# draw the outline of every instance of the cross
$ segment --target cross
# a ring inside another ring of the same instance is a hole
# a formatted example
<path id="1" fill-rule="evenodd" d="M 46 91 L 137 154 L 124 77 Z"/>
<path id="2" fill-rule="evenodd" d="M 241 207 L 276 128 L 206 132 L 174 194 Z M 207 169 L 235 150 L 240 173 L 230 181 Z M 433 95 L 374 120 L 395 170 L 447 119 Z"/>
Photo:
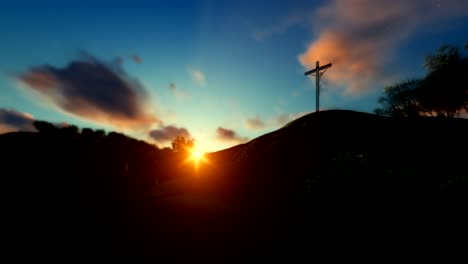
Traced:
<path id="1" fill-rule="evenodd" d="M 316 79 L 316 112 L 319 112 L 319 104 L 320 86 L 320 78 L 323 76 L 324 72 L 321 73 L 320 71 L 325 70 L 333 66 L 332 65 L 331 63 L 321 66 L 319 65 L 319 61 L 316 61 L 316 68 L 312 70 L 305 72 L 304 75 L 309 75 L 313 73 L 315 73 Z"/>

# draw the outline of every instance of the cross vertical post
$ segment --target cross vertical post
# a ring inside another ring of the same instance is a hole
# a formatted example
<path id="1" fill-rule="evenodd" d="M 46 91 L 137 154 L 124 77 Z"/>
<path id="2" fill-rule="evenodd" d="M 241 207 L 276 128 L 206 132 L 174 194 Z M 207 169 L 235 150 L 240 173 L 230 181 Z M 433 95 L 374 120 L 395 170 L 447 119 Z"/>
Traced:
<path id="1" fill-rule="evenodd" d="M 325 70 L 333 66 L 332 65 L 331 63 L 330 63 L 323 66 L 320 66 L 319 61 L 316 61 L 316 65 L 315 69 L 305 72 L 304 75 L 309 75 L 313 73 L 315 73 L 316 81 L 316 112 L 319 112 L 320 108 L 319 106 L 320 86 L 320 79 L 324 72 L 321 73 L 322 70 Z"/>
<path id="2" fill-rule="evenodd" d="M 318 69 L 319 69 L 319 61 L 316 61 L 316 67 L 315 69 L 317 70 L 315 75 L 316 79 L 316 112 L 319 112 L 319 105 L 320 87 L 320 73 Z"/>

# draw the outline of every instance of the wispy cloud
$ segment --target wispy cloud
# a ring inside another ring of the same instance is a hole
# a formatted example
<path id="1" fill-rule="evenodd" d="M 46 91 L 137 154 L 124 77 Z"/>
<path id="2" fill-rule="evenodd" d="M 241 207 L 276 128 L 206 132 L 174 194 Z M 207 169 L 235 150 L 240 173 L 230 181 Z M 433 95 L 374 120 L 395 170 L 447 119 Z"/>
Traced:
<path id="1" fill-rule="evenodd" d="M 193 81 L 197 84 L 201 86 L 205 85 L 206 83 L 206 79 L 205 75 L 201 70 L 193 69 L 189 69 L 189 71 Z"/>
<path id="2" fill-rule="evenodd" d="M 142 62 L 142 60 L 140 56 L 136 55 L 132 55 L 131 57 L 133 61 L 139 64 L 143 63 Z"/>
<path id="3" fill-rule="evenodd" d="M 173 91 L 177 90 L 177 88 L 175 84 L 176 83 L 171 82 L 169 85 L 169 90 Z"/>
<path id="4" fill-rule="evenodd" d="M 121 66 L 122 64 L 123 66 L 124 60 L 123 58 L 119 56 L 120 57 L 117 57 L 115 58 L 113 63 Z"/>
<path id="5" fill-rule="evenodd" d="M 247 137 L 243 137 L 237 134 L 234 130 L 221 127 L 218 127 L 216 131 L 216 136 L 219 140 L 224 141 L 236 143 L 244 143 L 249 140 Z"/>
<path id="6" fill-rule="evenodd" d="M 84 53 L 81 59 L 72 61 L 64 69 L 48 65 L 33 67 L 17 77 L 18 80 L 62 111 L 88 120 L 112 125 L 116 127 L 137 129 L 146 128 L 162 122 L 153 114 L 148 102 L 149 94 L 143 85 L 135 78 L 129 76 L 117 61 L 113 63 L 105 63 L 90 55 Z"/>
<path id="7" fill-rule="evenodd" d="M 300 91 L 293 91 L 291 94 L 292 97 L 297 97 L 301 96 L 302 92 Z"/>
<path id="8" fill-rule="evenodd" d="M 175 83 L 171 82 L 168 88 L 172 94 L 177 98 L 175 99 L 182 101 L 189 98 L 189 94 L 186 92 L 178 88 Z"/>
<path id="9" fill-rule="evenodd" d="M 251 118 L 246 118 L 245 123 L 246 128 L 252 131 L 256 131 L 270 129 L 277 129 L 296 119 L 310 113 L 308 112 L 304 112 L 288 113 L 284 112 L 271 117 L 263 119 L 258 116 Z"/>
<path id="10" fill-rule="evenodd" d="M 186 128 L 173 126 L 174 125 L 170 125 L 168 126 L 162 126 L 161 128 L 152 130 L 149 132 L 149 136 L 154 140 L 159 143 L 166 143 L 170 142 L 178 136 L 182 136 L 188 139 L 192 137 L 191 136 L 189 132 Z"/>
<path id="11" fill-rule="evenodd" d="M 274 125 L 277 126 L 281 127 L 292 121 L 301 117 L 307 114 L 310 114 L 307 112 L 300 112 L 296 113 L 285 113 L 279 114 L 272 119 Z"/>
<path id="12" fill-rule="evenodd" d="M 468 0 L 449 0 L 439 1 L 417 0 L 383 0 L 379 1 L 369 0 L 335 0 L 330 2 L 311 15 L 315 16 L 314 23 L 318 36 L 308 47 L 306 51 L 299 55 L 299 61 L 307 69 L 314 68 L 317 60 L 323 63 L 333 62 L 334 66 L 327 74 L 327 78 L 337 84 L 346 85 L 345 94 L 351 95 L 369 91 L 371 82 L 384 81 L 389 78 L 392 52 L 396 51 L 400 44 L 414 33 L 424 27 L 429 27 L 436 24 L 444 19 L 468 14 Z"/>
<path id="13" fill-rule="evenodd" d="M 247 119 L 245 125 L 246 123 L 246 127 L 251 130 L 261 130 L 266 128 L 267 126 L 267 125 L 259 116 L 255 116 L 257 117 L 249 118 Z"/>
<path id="14" fill-rule="evenodd" d="M 274 24 L 267 27 L 259 28 L 253 31 L 252 36 L 256 41 L 262 41 L 276 34 L 280 34 L 285 32 L 289 29 L 301 25 L 307 25 L 311 18 L 310 11 L 305 9 L 295 9 L 290 11 L 287 15 L 282 18 L 278 20 L 278 22 Z"/>
<path id="15" fill-rule="evenodd" d="M 36 131 L 33 125 L 34 117 L 30 114 L 26 113 L 17 111 L 12 109 L 4 109 L 0 108 L 0 134 L 17 131 Z"/>

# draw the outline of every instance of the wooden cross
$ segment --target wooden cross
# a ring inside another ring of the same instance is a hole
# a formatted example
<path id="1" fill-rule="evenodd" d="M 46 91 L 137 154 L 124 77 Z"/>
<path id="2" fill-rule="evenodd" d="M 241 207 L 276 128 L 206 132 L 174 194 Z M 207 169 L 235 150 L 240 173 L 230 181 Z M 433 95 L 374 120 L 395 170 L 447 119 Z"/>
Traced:
<path id="1" fill-rule="evenodd" d="M 321 73 L 320 71 L 325 70 L 333 66 L 332 65 L 331 63 L 321 66 L 319 65 L 319 61 L 316 61 L 316 68 L 312 70 L 308 71 L 304 73 L 305 76 L 315 73 L 316 79 L 316 112 L 319 112 L 319 104 L 320 86 L 320 79 L 322 76 L 324 72 Z"/>

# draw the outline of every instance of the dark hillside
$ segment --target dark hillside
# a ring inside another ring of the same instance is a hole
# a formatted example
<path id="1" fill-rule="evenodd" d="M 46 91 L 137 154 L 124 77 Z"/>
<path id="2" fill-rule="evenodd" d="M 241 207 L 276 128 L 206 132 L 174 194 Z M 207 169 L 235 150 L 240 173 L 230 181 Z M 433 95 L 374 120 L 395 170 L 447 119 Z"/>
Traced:
<path id="1" fill-rule="evenodd" d="M 466 167 L 468 143 L 468 120 L 439 118 L 391 118 L 350 111 L 324 111 L 299 118 L 282 128 L 239 146 L 212 154 L 212 160 L 229 160 L 224 169 L 231 186 L 237 186 L 236 194 L 243 193 L 238 199 L 253 207 L 252 211 L 264 211 L 266 220 L 276 219 L 279 223 L 272 223 L 272 231 L 290 220 L 289 216 L 293 213 L 304 212 L 303 219 L 311 229 L 307 231 L 305 227 L 297 231 L 297 236 L 307 239 L 320 233 L 352 239 L 380 239 L 404 241 L 418 241 L 418 248 L 437 248 L 448 244 L 439 242 L 461 238 L 463 215 L 467 208 L 468 196 L 468 171 Z M 317 230 L 317 226 L 324 227 Z"/>
<path id="2" fill-rule="evenodd" d="M 12 246 L 21 250 L 36 250 L 46 255 L 58 251 L 68 254 L 95 254 L 144 256 L 149 257 L 183 255 L 256 255 L 307 258 L 328 252 L 346 252 L 359 255 L 376 255 L 428 252 L 461 252 L 466 228 L 464 212 L 468 209 L 468 171 L 465 164 L 468 159 L 468 120 L 440 118 L 391 118 L 350 111 L 325 111 L 304 116 L 275 131 L 238 146 L 207 155 L 211 163 L 195 173 L 190 166 L 181 166 L 181 158 L 173 153 L 116 133 L 105 134 L 84 130 L 80 133 L 63 130 L 54 130 L 38 133 L 8 133 L 0 136 L 3 185 L 9 212 Z"/>

